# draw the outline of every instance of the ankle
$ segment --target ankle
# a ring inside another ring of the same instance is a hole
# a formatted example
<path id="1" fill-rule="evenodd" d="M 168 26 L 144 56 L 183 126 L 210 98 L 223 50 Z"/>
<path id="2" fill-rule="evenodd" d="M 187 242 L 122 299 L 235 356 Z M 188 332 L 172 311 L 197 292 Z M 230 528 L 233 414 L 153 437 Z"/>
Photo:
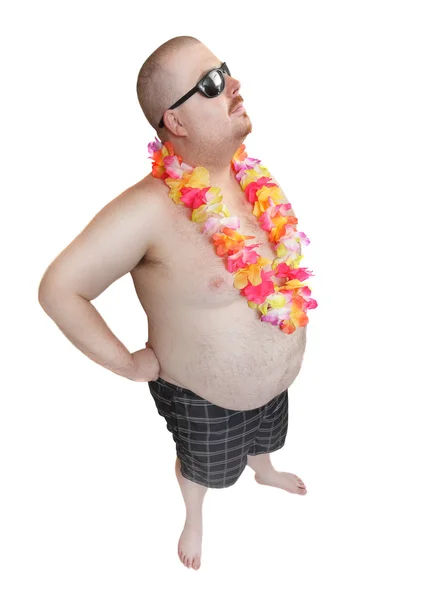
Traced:
<path id="1" fill-rule="evenodd" d="M 259 477 L 267 477 L 276 473 L 277 473 L 276 469 L 272 466 L 271 466 L 257 470 L 255 470 L 255 475 L 257 475 Z"/>
<path id="2" fill-rule="evenodd" d="M 187 526 L 200 529 L 202 526 L 202 513 L 196 514 L 192 513 L 192 514 L 187 513 L 186 515 L 185 526 Z"/>

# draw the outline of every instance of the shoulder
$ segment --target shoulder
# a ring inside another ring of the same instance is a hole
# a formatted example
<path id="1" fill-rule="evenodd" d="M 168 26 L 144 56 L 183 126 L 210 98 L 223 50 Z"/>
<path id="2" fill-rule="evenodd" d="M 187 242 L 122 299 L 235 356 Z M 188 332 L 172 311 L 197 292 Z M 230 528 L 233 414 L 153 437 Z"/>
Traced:
<path id="1" fill-rule="evenodd" d="M 144 223 L 145 237 L 149 239 L 149 244 L 144 255 L 139 264 L 143 263 L 156 263 L 159 261 L 156 257 L 163 244 L 167 219 L 165 208 L 168 198 L 168 189 L 163 180 L 155 178 L 151 173 L 131 186 L 126 210 L 132 212 L 132 217 Z"/>
<path id="2" fill-rule="evenodd" d="M 148 199 L 153 203 L 164 197 L 165 191 L 165 186 L 163 180 L 153 177 L 152 172 L 145 177 L 141 180 L 134 184 L 130 189 L 133 191 L 134 195 Z"/>
<path id="3" fill-rule="evenodd" d="M 158 224 L 162 219 L 163 208 L 167 194 L 165 187 L 163 182 L 149 174 L 149 175 L 132 185 L 111 202 L 118 206 L 122 213 L 124 213 L 130 221 L 139 218 L 147 222 Z"/>

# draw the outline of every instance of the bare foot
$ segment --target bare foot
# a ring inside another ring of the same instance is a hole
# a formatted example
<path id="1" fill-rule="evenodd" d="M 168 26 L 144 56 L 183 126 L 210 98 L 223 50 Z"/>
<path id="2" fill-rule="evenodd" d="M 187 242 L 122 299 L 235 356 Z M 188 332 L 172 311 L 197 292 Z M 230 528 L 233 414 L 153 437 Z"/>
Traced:
<path id="1" fill-rule="evenodd" d="M 183 564 L 189 568 L 199 569 L 201 564 L 202 529 L 202 523 L 189 523 L 186 521 L 178 543 L 178 554 Z"/>
<path id="2" fill-rule="evenodd" d="M 305 486 L 301 479 L 292 473 L 285 472 L 281 472 L 274 470 L 269 471 L 259 475 L 255 473 L 255 480 L 260 484 L 272 486 L 280 488 L 296 494 L 305 495 L 307 491 Z"/>

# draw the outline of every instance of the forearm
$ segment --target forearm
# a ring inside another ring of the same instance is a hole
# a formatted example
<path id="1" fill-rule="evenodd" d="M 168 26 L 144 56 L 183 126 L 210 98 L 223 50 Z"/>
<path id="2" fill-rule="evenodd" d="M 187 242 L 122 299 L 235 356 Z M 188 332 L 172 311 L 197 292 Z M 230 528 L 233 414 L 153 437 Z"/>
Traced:
<path id="1" fill-rule="evenodd" d="M 118 338 L 114 335 L 92 303 L 86 299 L 76 294 L 64 295 L 52 295 L 49 292 L 38 298 L 43 309 L 63 333 L 76 347 L 93 361 L 119 375 L 129 378 L 135 371 L 131 354 Z"/>

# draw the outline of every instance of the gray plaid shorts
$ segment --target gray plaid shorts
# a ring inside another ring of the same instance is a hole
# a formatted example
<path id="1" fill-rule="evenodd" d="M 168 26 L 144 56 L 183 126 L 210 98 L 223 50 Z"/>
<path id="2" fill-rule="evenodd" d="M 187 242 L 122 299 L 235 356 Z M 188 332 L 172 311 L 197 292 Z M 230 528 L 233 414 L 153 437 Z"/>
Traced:
<path id="1" fill-rule="evenodd" d="M 168 430 L 172 433 L 176 446 L 177 455 L 181 463 L 181 472 L 184 477 L 201 485 L 212 488 L 223 488 L 231 486 L 237 481 L 247 465 L 247 456 L 273 452 L 283 447 L 288 429 L 288 390 L 283 391 L 266 404 L 258 408 L 249 410 L 235 410 L 223 408 L 208 401 L 189 389 L 177 386 L 160 378 L 148 382 L 151 394 L 155 401 L 158 413 L 165 418 Z"/>

